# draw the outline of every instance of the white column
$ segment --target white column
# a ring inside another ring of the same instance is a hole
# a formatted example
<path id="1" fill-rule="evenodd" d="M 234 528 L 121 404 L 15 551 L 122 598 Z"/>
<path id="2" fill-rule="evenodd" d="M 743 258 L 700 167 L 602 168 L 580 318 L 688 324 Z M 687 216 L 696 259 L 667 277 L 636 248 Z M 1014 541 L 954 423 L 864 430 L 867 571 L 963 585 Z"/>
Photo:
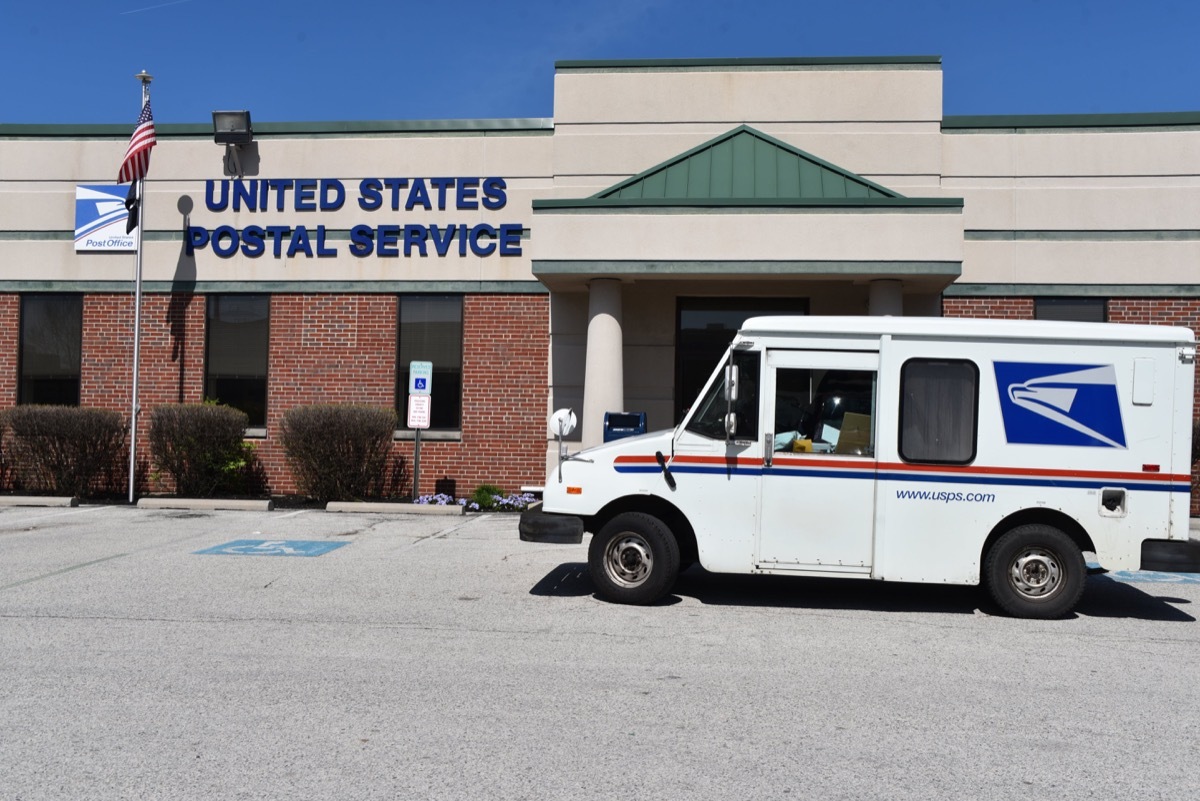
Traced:
<path id="1" fill-rule="evenodd" d="M 589 283 L 589 306 L 584 385 L 583 415 L 581 422 L 581 445 L 587 447 L 603 443 L 603 418 L 606 411 L 624 411 L 622 307 L 620 282 L 614 279 L 595 279 Z"/>
<path id="2" fill-rule="evenodd" d="M 869 287 L 869 302 L 868 311 L 870 316 L 903 316 L 903 304 L 902 285 L 899 280 L 889 279 L 873 280 Z"/>

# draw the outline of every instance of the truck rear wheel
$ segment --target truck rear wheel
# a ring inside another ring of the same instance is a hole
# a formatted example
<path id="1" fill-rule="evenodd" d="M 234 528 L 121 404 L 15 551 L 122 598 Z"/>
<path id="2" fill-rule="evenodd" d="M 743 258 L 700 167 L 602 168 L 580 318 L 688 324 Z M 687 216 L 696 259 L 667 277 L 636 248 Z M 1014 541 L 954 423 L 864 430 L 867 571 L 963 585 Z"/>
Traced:
<path id="1" fill-rule="evenodd" d="M 1042 619 L 1058 618 L 1068 614 L 1076 605 L 1084 589 L 1086 566 L 1081 549 L 1072 539 L 1059 529 L 1044 524 L 1031 524 L 1017 527 L 1000 537 L 989 550 L 984 561 L 984 578 L 991 596 L 1004 611 L 1016 617 Z"/>
<path id="2" fill-rule="evenodd" d="M 678 544 L 666 525 L 659 519 L 644 513 L 628 512 L 615 516 L 592 538 L 589 548 L 589 573 L 600 596 L 611 602 L 643 605 L 655 602 L 669 591 L 678 575 L 680 559 Z"/>

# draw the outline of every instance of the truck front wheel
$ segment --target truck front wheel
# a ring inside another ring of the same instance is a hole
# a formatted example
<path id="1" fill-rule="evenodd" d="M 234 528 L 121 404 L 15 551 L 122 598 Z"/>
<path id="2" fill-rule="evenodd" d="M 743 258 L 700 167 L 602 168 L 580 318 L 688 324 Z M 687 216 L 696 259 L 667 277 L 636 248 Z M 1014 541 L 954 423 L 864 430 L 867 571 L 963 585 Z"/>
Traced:
<path id="1" fill-rule="evenodd" d="M 653 516 L 637 512 L 627 512 L 614 517 L 592 538 L 589 548 L 589 572 L 599 596 L 611 602 L 643 605 L 655 602 L 669 591 L 678 575 L 680 559 L 678 544 L 665 524 Z"/>
<path id="2" fill-rule="evenodd" d="M 984 563 L 984 578 L 993 599 L 1008 614 L 1023 618 L 1050 619 L 1064 616 L 1074 608 L 1084 589 L 1086 566 L 1080 547 L 1060 529 L 1041 524 L 1031 524 L 1018 527 L 1001 536 L 988 551 Z"/>

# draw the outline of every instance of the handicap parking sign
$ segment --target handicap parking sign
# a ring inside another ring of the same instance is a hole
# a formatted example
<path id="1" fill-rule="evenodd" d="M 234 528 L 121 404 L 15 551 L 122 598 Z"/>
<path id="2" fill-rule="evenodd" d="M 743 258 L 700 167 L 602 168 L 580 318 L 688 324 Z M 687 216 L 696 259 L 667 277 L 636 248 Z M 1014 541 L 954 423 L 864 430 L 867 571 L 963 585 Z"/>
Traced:
<path id="1" fill-rule="evenodd" d="M 322 555 L 343 546 L 346 542 L 286 540 L 237 540 L 195 552 L 197 554 L 271 556 L 298 556 L 313 557 Z"/>
<path id="2" fill-rule="evenodd" d="M 433 366 L 431 361 L 409 361 L 409 395 L 430 395 L 432 387 L 432 378 Z"/>

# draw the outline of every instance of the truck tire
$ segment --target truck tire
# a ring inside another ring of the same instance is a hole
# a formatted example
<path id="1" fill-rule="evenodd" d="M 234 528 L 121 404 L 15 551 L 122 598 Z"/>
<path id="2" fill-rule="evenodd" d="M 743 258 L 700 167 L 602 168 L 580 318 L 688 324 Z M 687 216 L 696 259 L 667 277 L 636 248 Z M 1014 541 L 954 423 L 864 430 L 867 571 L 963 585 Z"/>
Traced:
<path id="1" fill-rule="evenodd" d="M 650 604 L 662 598 L 673 586 L 679 571 L 679 548 L 674 536 L 661 520 L 645 513 L 628 512 L 615 516 L 591 540 L 588 559 L 589 573 L 601 598 L 616 603 L 643 605 Z"/>
<path id="2" fill-rule="evenodd" d="M 1063 617 L 1075 607 L 1084 589 L 1086 566 L 1081 549 L 1072 539 L 1059 529 L 1044 524 L 1030 524 L 1017 527 L 1000 537 L 989 550 L 984 561 L 984 578 L 991 596 L 1006 613 L 1020 618 L 1047 619 Z"/>

